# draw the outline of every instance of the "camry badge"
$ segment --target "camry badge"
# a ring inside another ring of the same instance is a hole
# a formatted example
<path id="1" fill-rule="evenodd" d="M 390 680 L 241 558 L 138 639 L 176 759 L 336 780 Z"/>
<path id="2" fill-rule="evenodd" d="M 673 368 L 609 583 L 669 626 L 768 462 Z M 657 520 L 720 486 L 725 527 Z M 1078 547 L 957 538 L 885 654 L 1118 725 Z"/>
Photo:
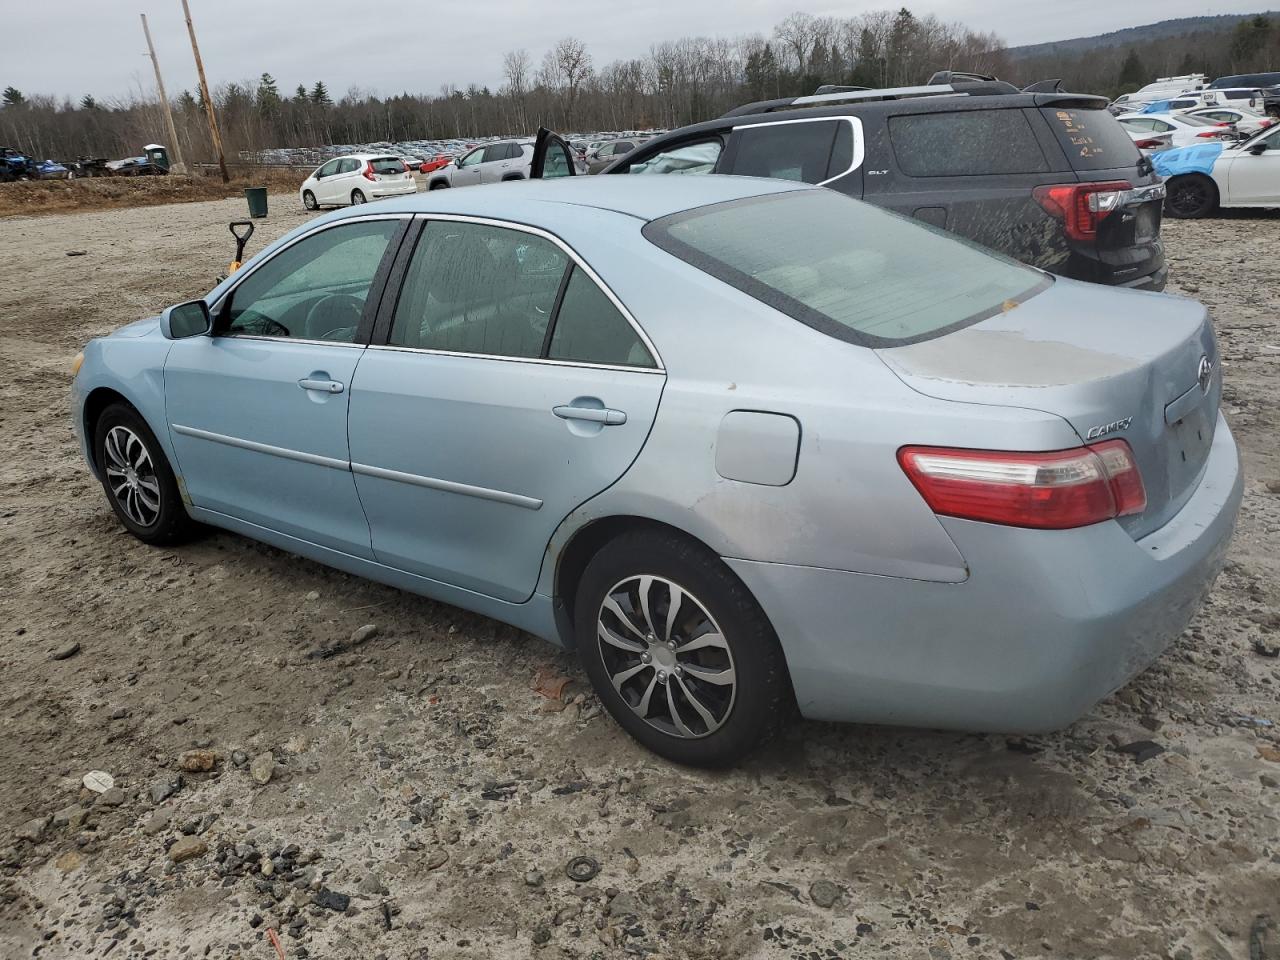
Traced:
<path id="1" fill-rule="evenodd" d="M 1197 379 L 1203 394 L 1207 394 L 1211 388 L 1213 372 L 1213 363 L 1206 355 L 1202 355 L 1198 364 Z"/>
<path id="2" fill-rule="evenodd" d="M 1130 426 L 1134 417 L 1130 416 L 1110 423 L 1093 427 L 1088 430 L 1086 436 L 1086 441 L 1091 441 L 1116 432 L 1127 430 Z"/>

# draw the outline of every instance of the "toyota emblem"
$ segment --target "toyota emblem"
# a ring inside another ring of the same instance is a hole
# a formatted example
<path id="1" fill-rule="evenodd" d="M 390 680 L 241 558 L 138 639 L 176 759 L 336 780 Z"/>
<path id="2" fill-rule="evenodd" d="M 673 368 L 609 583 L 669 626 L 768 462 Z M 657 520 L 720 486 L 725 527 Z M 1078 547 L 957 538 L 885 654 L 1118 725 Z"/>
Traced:
<path id="1" fill-rule="evenodd" d="M 1197 375 L 1198 382 L 1201 389 L 1204 394 L 1208 393 L 1212 384 L 1213 364 L 1206 355 L 1202 355 L 1199 361 Z"/>

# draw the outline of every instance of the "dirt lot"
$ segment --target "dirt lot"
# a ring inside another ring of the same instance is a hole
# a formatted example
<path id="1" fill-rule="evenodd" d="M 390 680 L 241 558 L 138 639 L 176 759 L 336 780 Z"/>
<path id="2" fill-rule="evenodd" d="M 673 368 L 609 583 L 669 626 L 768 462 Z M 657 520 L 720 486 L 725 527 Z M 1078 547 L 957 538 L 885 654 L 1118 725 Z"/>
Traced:
<path id="1" fill-rule="evenodd" d="M 1195 625 L 1146 674 L 1063 733 L 1030 739 L 804 724 L 739 770 L 715 775 L 674 768 L 641 751 L 597 707 L 572 659 L 503 625 L 347 576 L 225 533 L 171 551 L 146 548 L 123 533 L 78 457 L 66 411 L 70 361 L 84 340 L 206 290 L 232 253 L 225 223 L 243 211 L 243 200 L 4 220 L 11 242 L 0 293 L 0 732 L 0 957 L 276 957 L 271 930 L 288 958 L 761 957 L 1277 959 L 1279 955 L 1280 877 L 1280 658 L 1280 259 L 1280 217 L 1265 215 L 1166 225 L 1175 285 L 1210 304 L 1218 321 L 1231 422 L 1244 452 L 1248 491 L 1230 563 Z M 303 220 L 293 198 L 276 196 L 262 233 L 272 237 Z M 217 755 L 212 772 L 181 772 L 180 756 L 200 747 Z M 600 873 L 583 884 L 566 877 L 567 862 L 592 856 Z M 374 638 L 331 656 L 314 656 L 370 623 Z M 117 789 L 93 795 L 80 782 L 93 769 L 111 773 Z M 1154 756 L 1115 749 L 1145 739 Z"/>
<path id="2" fill-rule="evenodd" d="M 266 186 L 272 190 L 293 190 L 305 176 L 307 172 L 285 169 L 232 167 L 230 183 L 223 184 L 219 177 L 203 173 L 197 176 L 157 176 L 92 178 L 8 183 L 0 185 L 0 217 L 35 215 L 201 201 L 231 197 L 243 197 L 244 188 L 251 186 Z"/>

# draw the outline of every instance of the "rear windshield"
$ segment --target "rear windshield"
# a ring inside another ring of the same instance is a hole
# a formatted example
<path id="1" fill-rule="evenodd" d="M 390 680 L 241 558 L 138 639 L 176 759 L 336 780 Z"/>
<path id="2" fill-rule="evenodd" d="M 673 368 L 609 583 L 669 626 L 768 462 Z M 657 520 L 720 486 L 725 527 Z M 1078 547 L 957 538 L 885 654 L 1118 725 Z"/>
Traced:
<path id="1" fill-rule="evenodd" d="M 1142 155 L 1134 145 L 1133 140 L 1113 116 L 1105 110 L 1048 107 L 1040 110 L 1054 131 L 1074 170 L 1093 170 L 1137 165 Z"/>
<path id="2" fill-rule="evenodd" d="M 370 160 L 370 164 L 376 174 L 393 174 L 405 172 L 405 163 L 398 157 L 381 157 Z"/>
<path id="3" fill-rule="evenodd" d="M 914 177 L 1001 175 L 1046 172 L 1049 167 L 1029 121 L 1020 109 L 981 110 L 895 116 L 889 119 L 888 128 L 894 154 L 903 172 Z"/>
<path id="4" fill-rule="evenodd" d="M 1198 126 L 1213 127 L 1217 125 L 1217 121 L 1201 116 L 1190 114 L 1184 114 L 1177 117 L 1180 121 L 1192 126 Z"/>
<path id="5" fill-rule="evenodd" d="M 931 339 L 990 316 L 1044 289 L 1051 281 L 1048 276 L 900 216 L 828 190 L 800 190 L 697 208 L 654 221 L 643 229 L 644 236 L 660 248 L 789 316 L 837 339 L 872 347 L 894 346 Z"/>

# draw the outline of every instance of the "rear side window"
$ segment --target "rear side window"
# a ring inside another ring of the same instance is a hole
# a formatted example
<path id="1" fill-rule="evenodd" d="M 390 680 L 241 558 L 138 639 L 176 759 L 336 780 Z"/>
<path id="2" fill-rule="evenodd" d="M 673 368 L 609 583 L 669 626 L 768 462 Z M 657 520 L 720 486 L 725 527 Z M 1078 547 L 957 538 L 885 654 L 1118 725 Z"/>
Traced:
<path id="1" fill-rule="evenodd" d="M 1117 120 L 1105 110 L 1049 107 L 1041 110 L 1075 170 L 1092 170 L 1136 165 L 1142 159 L 1132 139 Z"/>
<path id="2" fill-rule="evenodd" d="M 930 339 L 991 316 L 1039 292 L 1053 281 L 1046 275 L 889 212 L 827 190 L 798 190 L 698 208 L 653 221 L 642 230 L 645 237 L 661 248 L 774 309 L 835 338 L 871 347 L 894 346 Z"/>
<path id="3" fill-rule="evenodd" d="M 1019 109 L 1005 109 L 894 116 L 889 119 L 888 128 L 895 157 L 902 171 L 912 177 L 966 176 L 1038 173 L 1047 171 L 1049 166 L 1026 116 Z"/>
<path id="4" fill-rule="evenodd" d="M 575 266 L 566 288 L 556 318 L 548 354 L 551 359 L 653 368 L 656 364 L 634 329 L 610 299 L 580 267 Z"/>
<path id="5" fill-rule="evenodd" d="M 784 179 L 816 184 L 826 179 L 838 126 L 849 126 L 843 119 L 817 122 L 768 124 L 747 127 L 734 131 L 734 151 L 731 169 L 724 171 L 735 175 Z"/>

